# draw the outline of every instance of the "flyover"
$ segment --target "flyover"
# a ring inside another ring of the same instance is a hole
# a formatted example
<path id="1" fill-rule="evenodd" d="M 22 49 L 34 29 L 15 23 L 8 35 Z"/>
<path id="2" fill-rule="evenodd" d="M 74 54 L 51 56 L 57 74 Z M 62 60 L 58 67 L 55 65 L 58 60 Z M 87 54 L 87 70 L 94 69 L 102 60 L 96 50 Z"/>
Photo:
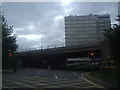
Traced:
<path id="1" fill-rule="evenodd" d="M 18 52 L 19 55 L 21 56 L 23 65 L 24 66 L 28 67 L 26 66 L 37 67 L 42 66 L 42 67 L 46 66 L 48 67 L 49 65 L 54 67 L 55 66 L 63 66 L 65 63 L 68 57 L 69 58 L 84 57 L 88 57 L 88 53 L 90 52 L 94 52 L 96 57 L 100 57 L 101 55 L 101 47 L 99 43 L 93 43 L 89 44 L 85 45 L 85 44 L 77 46 L 73 46 L 63 47 L 65 46 L 61 47 L 49 48 L 37 50 L 27 51 L 22 52 Z"/>
<path id="2" fill-rule="evenodd" d="M 66 46 L 59 47 L 49 48 L 36 50 L 32 50 L 28 51 L 18 52 L 19 54 L 24 56 L 31 55 L 47 54 L 54 54 L 58 53 L 56 54 L 65 53 L 70 53 L 84 51 L 91 51 L 100 50 L 101 47 L 100 44 L 96 43 L 91 43 L 93 44 L 86 44 L 88 45 L 85 44 L 77 46 L 70 46 L 64 47 Z"/>

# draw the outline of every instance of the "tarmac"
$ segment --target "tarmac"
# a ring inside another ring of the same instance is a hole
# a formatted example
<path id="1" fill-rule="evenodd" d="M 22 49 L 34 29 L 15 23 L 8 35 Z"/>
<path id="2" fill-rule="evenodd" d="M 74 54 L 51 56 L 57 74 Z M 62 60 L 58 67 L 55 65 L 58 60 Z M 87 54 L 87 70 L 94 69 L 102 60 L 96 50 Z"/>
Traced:
<path id="1" fill-rule="evenodd" d="M 119 89 L 120 90 L 120 86 L 118 85 L 112 84 L 114 83 L 107 82 L 92 76 L 90 72 L 86 72 L 88 73 L 84 73 L 83 76 L 87 81 L 94 84 L 100 88 L 104 88 L 113 89 Z"/>
<path id="2" fill-rule="evenodd" d="M 118 85 L 112 84 L 114 83 L 107 82 L 92 76 L 90 72 L 86 72 L 82 74 L 83 78 L 90 83 L 95 85 L 96 86 L 100 88 L 104 88 L 108 90 L 113 89 L 119 89 L 120 90 L 120 86 Z M 12 72 L 12 70 L 3 70 L 3 72 Z"/>

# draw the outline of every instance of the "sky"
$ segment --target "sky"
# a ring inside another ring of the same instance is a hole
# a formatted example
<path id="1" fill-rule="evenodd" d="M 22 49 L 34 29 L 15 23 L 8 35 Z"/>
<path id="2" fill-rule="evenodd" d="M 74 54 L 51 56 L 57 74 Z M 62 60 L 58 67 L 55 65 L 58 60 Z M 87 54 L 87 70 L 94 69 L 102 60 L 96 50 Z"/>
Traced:
<path id="1" fill-rule="evenodd" d="M 62 1 L 64 2 L 3 2 L 2 5 L 2 11 L 7 20 L 8 24 L 13 26 L 14 31 L 13 33 L 17 34 L 18 38 L 17 39 L 17 43 L 19 47 L 19 49 L 24 49 L 39 48 L 42 46 L 46 47 L 49 46 L 54 46 L 52 45 L 60 46 L 65 44 L 65 25 L 64 18 L 65 16 L 74 15 L 80 15 L 99 14 L 106 14 L 106 13 L 110 14 L 111 18 L 111 23 L 117 23 L 115 20 L 118 13 L 118 6 L 117 2 L 68 2 Z"/>

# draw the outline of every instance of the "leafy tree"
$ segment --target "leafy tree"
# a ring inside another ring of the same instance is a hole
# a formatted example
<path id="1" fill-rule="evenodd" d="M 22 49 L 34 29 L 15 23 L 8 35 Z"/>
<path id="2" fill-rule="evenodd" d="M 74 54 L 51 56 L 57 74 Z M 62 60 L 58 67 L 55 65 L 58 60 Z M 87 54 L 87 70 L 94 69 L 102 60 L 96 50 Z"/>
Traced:
<path id="1" fill-rule="evenodd" d="M 106 30 L 105 29 L 105 34 L 104 34 L 106 37 L 109 43 L 110 48 L 111 52 L 112 59 L 114 59 L 119 66 L 120 62 L 119 59 L 120 61 L 120 55 L 119 57 L 120 53 L 120 26 L 116 24 L 114 24 L 110 29 Z"/>
<path id="2" fill-rule="evenodd" d="M 4 16 L 2 14 L 2 67 L 5 68 L 10 68 L 10 64 L 11 64 L 12 57 L 9 56 L 9 55 L 11 52 L 14 56 L 14 52 L 15 54 L 17 47 L 18 49 L 18 44 L 17 46 L 16 41 L 17 35 L 15 34 L 13 34 L 13 26 L 9 26 L 7 23 L 7 21 L 6 21 Z"/>

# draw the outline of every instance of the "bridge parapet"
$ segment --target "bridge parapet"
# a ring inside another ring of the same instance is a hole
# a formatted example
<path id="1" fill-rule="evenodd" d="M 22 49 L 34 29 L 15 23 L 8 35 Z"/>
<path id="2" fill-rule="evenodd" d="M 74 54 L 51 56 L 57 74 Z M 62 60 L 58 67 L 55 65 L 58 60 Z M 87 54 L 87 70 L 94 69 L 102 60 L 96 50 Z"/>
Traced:
<path id="1" fill-rule="evenodd" d="M 53 45 L 41 47 L 35 48 L 23 49 L 19 50 L 18 48 L 17 52 L 19 53 L 20 52 L 26 52 L 33 51 L 42 50 L 49 49 L 53 49 L 61 47 L 65 47 L 65 45 L 63 44 L 61 45 Z"/>
<path id="2" fill-rule="evenodd" d="M 85 45 L 86 44 L 82 45 L 70 46 L 68 46 L 64 47 L 66 46 L 56 47 L 56 46 L 53 48 L 48 47 L 50 48 L 46 48 L 42 49 L 44 48 L 40 49 L 35 49 L 27 51 L 27 50 L 23 52 L 17 52 L 20 54 L 39 54 L 37 53 L 41 54 L 39 53 L 43 54 L 56 53 L 67 53 L 72 52 L 85 51 L 96 50 L 100 50 L 101 47 L 100 44 L 96 43 L 98 44 L 93 43 L 95 44 L 91 44 Z"/>
<path id="3" fill-rule="evenodd" d="M 36 48 L 27 49 L 21 50 L 16 51 L 19 52 L 24 52 L 35 51 L 42 50 L 46 50 L 51 49 L 49 50 L 53 49 L 66 48 L 66 49 L 69 48 L 81 48 L 88 47 L 97 46 L 101 46 L 101 44 L 99 43 L 91 43 L 89 44 L 84 44 L 71 46 L 65 46 L 64 44 L 60 45 L 53 45 L 44 47 Z"/>

